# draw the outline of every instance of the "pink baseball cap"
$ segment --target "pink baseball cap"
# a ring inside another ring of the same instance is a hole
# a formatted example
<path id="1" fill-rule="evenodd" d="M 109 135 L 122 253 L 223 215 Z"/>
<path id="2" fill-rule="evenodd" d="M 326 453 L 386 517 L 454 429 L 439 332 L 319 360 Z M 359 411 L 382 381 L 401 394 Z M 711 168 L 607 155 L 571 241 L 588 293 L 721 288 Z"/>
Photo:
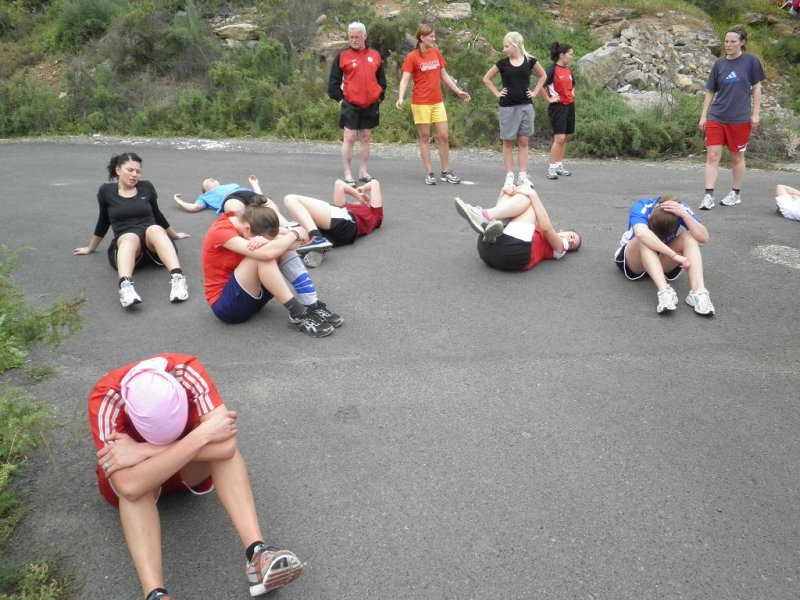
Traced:
<path id="1" fill-rule="evenodd" d="M 163 357 L 156 357 L 142 361 L 136 365 L 126 374 L 121 383 L 121 394 L 126 406 L 127 413 L 133 425 L 145 440 L 156 445 L 166 445 L 176 440 L 185 429 L 188 418 L 188 401 L 186 390 L 176 378 L 166 371 L 167 359 Z"/>

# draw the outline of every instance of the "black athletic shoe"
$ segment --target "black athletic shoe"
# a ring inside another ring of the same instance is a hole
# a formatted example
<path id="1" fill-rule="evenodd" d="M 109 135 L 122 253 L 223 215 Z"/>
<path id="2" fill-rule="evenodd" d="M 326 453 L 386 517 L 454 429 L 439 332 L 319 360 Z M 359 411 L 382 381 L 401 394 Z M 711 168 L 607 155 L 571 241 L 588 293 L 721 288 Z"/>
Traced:
<path id="1" fill-rule="evenodd" d="M 326 321 L 334 327 L 338 327 L 342 325 L 344 319 L 339 315 L 330 311 L 324 302 L 318 301 L 312 309 L 312 312 Z"/>
<path id="2" fill-rule="evenodd" d="M 324 337 L 334 333 L 334 327 L 323 318 L 316 314 L 314 310 L 308 307 L 306 311 L 302 316 L 297 318 L 289 317 L 289 323 L 295 326 L 299 331 L 303 331 L 314 337 Z"/>

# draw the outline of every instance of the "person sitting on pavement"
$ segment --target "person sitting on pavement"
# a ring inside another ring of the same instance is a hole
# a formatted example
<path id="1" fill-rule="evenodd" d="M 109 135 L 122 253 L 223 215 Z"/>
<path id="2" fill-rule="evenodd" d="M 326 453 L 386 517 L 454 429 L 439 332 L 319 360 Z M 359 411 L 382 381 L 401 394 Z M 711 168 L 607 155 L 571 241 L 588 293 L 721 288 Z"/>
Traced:
<path id="1" fill-rule="evenodd" d="M 260 595 L 291 583 L 302 575 L 303 565 L 294 553 L 266 545 L 258 522 L 253 494 L 243 458 L 237 447 L 237 414 L 227 408 L 209 375 L 196 357 L 182 354 L 160 354 L 153 357 L 112 370 L 95 383 L 88 400 L 88 413 L 94 443 L 97 449 L 96 472 L 100 494 L 112 505 L 118 507 L 123 533 L 146 600 L 170 600 L 162 570 L 161 532 L 157 502 L 161 495 L 192 492 L 197 497 L 215 490 L 245 549 L 246 560 L 245 569 L 252 596 Z M 220 596 L 209 590 L 210 597 Z"/>
<path id="2" fill-rule="evenodd" d="M 694 308 L 695 312 L 702 315 L 714 315 L 714 308 L 704 282 L 703 267 L 700 245 L 709 242 L 709 233 L 689 207 L 670 194 L 658 198 L 637 200 L 629 211 L 628 228 L 622 237 L 614 258 L 616 264 L 629 280 L 638 280 L 648 275 L 657 288 L 658 302 L 656 310 L 659 314 L 673 311 L 677 309 L 678 296 L 669 283 L 675 280 L 683 270 L 687 271 L 691 289 L 685 302 Z"/>
<path id="3" fill-rule="evenodd" d="M 165 267 L 169 273 L 171 282 L 170 303 L 182 302 L 188 299 L 188 289 L 186 279 L 180 265 L 174 240 L 188 238 L 189 234 L 175 231 L 161 212 L 157 203 L 157 193 L 152 183 L 141 179 L 142 159 L 133 152 L 112 156 L 107 168 L 110 183 L 104 184 L 99 188 L 97 195 L 99 214 L 93 235 L 88 246 L 74 249 L 74 255 L 87 255 L 95 252 L 110 227 L 115 235 L 108 249 L 108 259 L 112 267 L 117 270 L 120 304 L 126 308 L 139 304 L 143 301 L 134 288 L 132 276 L 136 266 L 151 264 Z"/>
<path id="4" fill-rule="evenodd" d="M 308 232 L 301 227 L 282 226 L 278 213 L 266 205 L 268 199 L 260 195 L 255 204 L 248 205 L 242 214 L 225 213 L 212 224 L 203 241 L 202 258 L 206 298 L 216 317 L 227 323 L 243 323 L 259 311 L 274 297 L 289 310 L 289 323 L 315 337 L 323 337 L 331 334 L 344 321 L 340 316 L 328 310 L 325 304 L 318 300 L 316 287 L 302 261 L 295 251 L 298 245 L 308 241 Z M 290 289 L 287 280 L 295 290 L 297 298 Z"/>
<path id="5" fill-rule="evenodd" d="M 784 185 L 776 185 L 775 193 L 778 210 L 785 218 L 795 220 L 800 220 L 800 191 L 794 188 Z"/>
<path id="6" fill-rule="evenodd" d="M 207 178 L 202 182 L 201 193 L 193 203 L 182 201 L 180 193 L 176 193 L 173 198 L 178 206 L 186 212 L 194 213 L 209 209 L 215 210 L 217 215 L 221 215 L 226 212 L 232 212 L 241 213 L 247 205 L 252 204 L 256 196 L 263 194 L 258 179 L 255 175 L 250 175 L 248 179 L 252 189 L 245 188 L 236 183 L 226 184 L 221 184 L 215 178 Z"/>
<path id="7" fill-rule="evenodd" d="M 369 182 L 355 189 L 344 180 L 336 180 L 334 185 L 332 205 L 326 201 L 290 193 L 284 199 L 284 205 L 293 219 L 309 232 L 310 242 L 297 249 L 301 251 L 306 250 L 324 251 L 331 247 L 353 244 L 357 238 L 368 234 L 381 226 L 383 219 L 383 207 L 380 185 L 377 179 L 372 178 Z M 348 204 L 348 197 L 355 201 Z M 311 264 L 307 259 L 306 264 Z"/>
<path id="8" fill-rule="evenodd" d="M 511 189 L 504 187 L 494 207 L 487 209 L 470 205 L 456 197 L 455 202 L 456 210 L 479 235 L 477 248 L 480 258 L 490 267 L 504 271 L 528 271 L 543 260 L 563 258 L 567 252 L 579 250 L 582 242 L 580 235 L 573 230 L 555 230 L 537 193 L 529 185 L 519 185 Z"/>

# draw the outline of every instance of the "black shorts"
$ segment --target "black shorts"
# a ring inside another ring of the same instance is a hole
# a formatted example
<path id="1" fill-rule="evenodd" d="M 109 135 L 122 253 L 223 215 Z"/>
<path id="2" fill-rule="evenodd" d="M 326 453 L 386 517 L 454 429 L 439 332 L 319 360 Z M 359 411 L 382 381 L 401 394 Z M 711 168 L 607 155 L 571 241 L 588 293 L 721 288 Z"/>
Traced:
<path id="1" fill-rule="evenodd" d="M 134 233 L 138 235 L 142 252 L 135 258 L 134 268 L 141 266 L 152 265 L 163 266 L 163 262 L 160 259 L 157 253 L 151 251 L 147 248 L 145 236 L 145 228 L 140 231 L 130 231 L 125 233 Z M 119 239 L 115 237 L 112 241 L 108 248 L 107 255 L 112 268 L 117 269 L 117 241 Z M 174 240 L 170 240 L 175 248 L 177 254 L 177 248 L 175 245 Z"/>
<path id="2" fill-rule="evenodd" d="M 340 246 L 352 244 L 356 240 L 357 234 L 357 226 L 351 213 L 351 220 L 340 218 L 331 218 L 331 228 L 326 230 L 320 229 L 322 235 L 335 246 Z"/>
<path id="3" fill-rule="evenodd" d="M 527 267 L 531 259 L 532 242 L 527 242 L 506 234 L 501 234 L 492 245 L 483 241 L 483 236 L 479 236 L 477 245 L 478 253 L 483 262 L 490 267 L 503 271 L 522 271 Z"/>
<path id="4" fill-rule="evenodd" d="M 224 207 L 224 202 L 230 199 L 239 199 L 246 207 L 254 203 L 254 198 L 261 195 L 251 190 L 239 190 L 234 192 L 233 192 L 226 196 L 223 202 Z"/>
<path id="5" fill-rule="evenodd" d="M 570 135 L 574 133 L 575 129 L 575 107 L 574 102 L 568 105 L 557 103 L 549 104 L 548 109 L 548 114 L 554 134 L 565 134 Z"/>
<path id="6" fill-rule="evenodd" d="M 347 100 L 342 100 L 339 124 L 339 128 L 346 128 L 352 130 L 373 129 L 379 125 L 379 101 L 366 108 L 362 108 L 349 103 Z"/>
<path id="7" fill-rule="evenodd" d="M 627 279 L 634 281 L 642 278 L 648 275 L 646 271 L 639 273 L 634 273 L 628 266 L 625 260 L 625 246 L 622 246 L 616 251 L 614 259 L 616 265 L 623 273 Z M 677 266 L 672 270 L 664 275 L 666 279 L 671 282 L 678 278 L 682 271 L 682 267 Z"/>

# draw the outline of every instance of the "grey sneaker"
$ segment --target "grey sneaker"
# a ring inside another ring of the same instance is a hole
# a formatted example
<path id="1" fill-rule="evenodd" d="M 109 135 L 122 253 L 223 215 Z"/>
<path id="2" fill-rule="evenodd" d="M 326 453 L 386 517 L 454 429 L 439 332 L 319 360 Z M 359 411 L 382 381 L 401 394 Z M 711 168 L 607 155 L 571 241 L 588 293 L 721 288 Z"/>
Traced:
<path id="1" fill-rule="evenodd" d="M 172 274 L 171 282 L 170 302 L 176 303 L 177 302 L 182 302 L 188 299 L 188 289 L 186 279 L 184 274 Z"/>
<path id="2" fill-rule="evenodd" d="M 699 209 L 704 210 L 709 210 L 713 209 L 715 205 L 714 200 L 712 195 L 707 193 L 704 196 L 700 204 Z"/>
<path id="3" fill-rule="evenodd" d="M 489 221 L 484 230 L 483 237 L 484 242 L 490 244 L 494 243 L 499 236 L 503 234 L 504 228 L 503 223 L 499 220 L 494 219 Z"/>
<path id="4" fill-rule="evenodd" d="M 721 204 L 727 206 L 733 206 L 739 204 L 741 201 L 740 195 L 732 190 L 721 200 Z"/>
<path id="5" fill-rule="evenodd" d="M 658 298 L 657 313 L 661 314 L 662 312 L 667 311 L 671 312 L 677 309 L 678 296 L 672 287 L 668 286 L 658 291 Z"/>
<path id="6" fill-rule="evenodd" d="M 546 175 L 548 179 L 553 180 L 557 180 L 558 176 L 555 168 L 549 168 Z"/>
<path id="7" fill-rule="evenodd" d="M 446 171 L 442 171 L 440 178 L 441 180 L 452 184 L 458 184 L 462 181 L 450 170 Z"/>
<path id="8" fill-rule="evenodd" d="M 433 172 L 426 174 L 425 183 L 428 185 L 436 185 L 436 178 L 435 174 Z"/>
<path id="9" fill-rule="evenodd" d="M 132 281 L 125 281 L 120 285 L 119 294 L 121 305 L 126 308 L 142 302 L 141 298 L 135 291 Z"/>
<path id="10" fill-rule="evenodd" d="M 708 289 L 702 288 L 700 290 L 694 291 L 690 291 L 689 295 L 686 298 L 686 303 L 694 308 L 695 312 L 701 315 L 713 315 L 715 311 L 712 303 L 711 303 Z"/>
<path id="11" fill-rule="evenodd" d="M 517 185 L 522 186 L 528 186 L 533 187 L 532 183 L 527 173 L 524 172 L 519 174 L 517 181 Z"/>
<path id="12" fill-rule="evenodd" d="M 564 169 L 563 165 L 560 165 L 556 167 L 555 171 L 556 175 L 561 176 L 571 176 L 571 172 L 565 169 Z"/>
<path id="13" fill-rule="evenodd" d="M 299 331 L 303 331 L 314 337 L 324 337 L 334 333 L 334 327 L 314 311 L 311 307 L 308 307 L 301 317 L 295 318 L 289 315 L 289 323 L 295 326 Z"/>
<path id="14" fill-rule="evenodd" d="M 482 208 L 478 206 L 473 206 L 464 202 L 459 198 L 455 198 L 454 202 L 457 211 L 477 233 L 484 234 L 485 228 L 489 221 L 486 217 Z"/>
<path id="15" fill-rule="evenodd" d="M 321 265 L 324 259 L 327 252 L 323 251 L 311 250 L 313 251 L 308 252 L 302 256 L 303 263 L 310 268 L 315 268 Z"/>

